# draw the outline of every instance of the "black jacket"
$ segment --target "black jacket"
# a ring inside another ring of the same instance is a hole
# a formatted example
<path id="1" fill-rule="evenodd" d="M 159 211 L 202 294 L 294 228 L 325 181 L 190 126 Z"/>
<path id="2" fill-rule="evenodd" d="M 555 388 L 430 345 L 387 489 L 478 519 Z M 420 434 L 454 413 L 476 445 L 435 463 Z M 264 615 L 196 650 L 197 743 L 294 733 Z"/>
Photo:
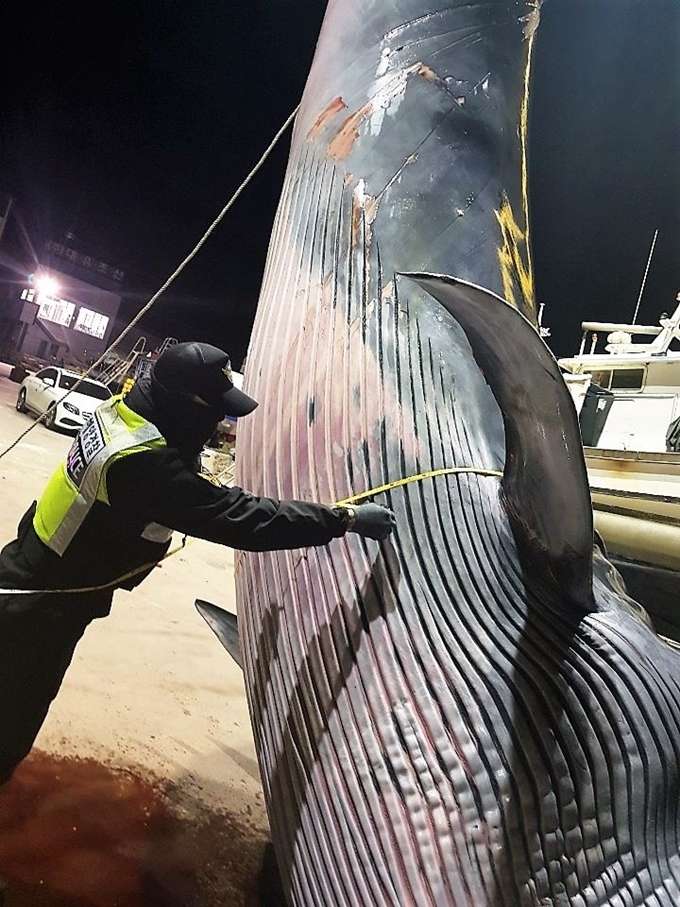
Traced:
<path id="1" fill-rule="evenodd" d="M 0 586 L 6 588 L 68 589 L 107 583 L 144 564 L 154 564 L 163 557 L 170 544 L 147 541 L 141 537 L 146 525 L 153 522 L 185 534 L 242 550 L 263 551 L 323 545 L 345 533 L 345 523 L 329 506 L 313 503 L 277 500 L 254 496 L 238 488 L 223 488 L 200 476 L 196 449 L 168 446 L 121 458 L 111 465 L 107 474 L 109 505 L 96 502 L 62 557 L 45 547 L 32 527 L 35 502 L 21 520 L 17 539 L 0 551 Z M 109 590 L 72 596 L 78 608 L 90 609 L 94 616 L 108 613 L 115 587 L 133 588 L 154 568 L 150 567 L 131 580 L 117 583 Z M 20 610 L 63 598 L 62 596 L 15 596 L 12 607 Z M 154 409 L 131 395 L 125 402 L 163 431 L 162 417 L 152 421 Z M 1 596 L 0 609 L 8 606 L 7 596 Z"/>

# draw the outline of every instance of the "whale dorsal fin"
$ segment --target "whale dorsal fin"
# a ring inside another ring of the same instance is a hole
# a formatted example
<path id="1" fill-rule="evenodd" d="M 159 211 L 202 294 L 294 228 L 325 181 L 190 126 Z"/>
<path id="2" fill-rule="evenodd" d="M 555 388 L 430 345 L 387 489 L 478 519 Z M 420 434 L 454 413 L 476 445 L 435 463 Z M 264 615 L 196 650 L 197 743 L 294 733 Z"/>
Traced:
<path id="1" fill-rule="evenodd" d="M 198 599 L 195 602 L 196 608 L 239 667 L 243 668 L 241 657 L 237 616 L 209 602 Z"/>
<path id="2" fill-rule="evenodd" d="M 506 456 L 503 481 L 505 500 L 521 559 L 542 573 L 561 593 L 585 608 L 592 605 L 592 568 L 593 524 L 592 507 L 577 414 L 556 360 L 531 323 L 513 307 L 488 290 L 452 277 L 419 273 L 400 275 L 412 279 L 448 310 L 466 334 L 474 356 L 502 412 L 506 438 Z"/>

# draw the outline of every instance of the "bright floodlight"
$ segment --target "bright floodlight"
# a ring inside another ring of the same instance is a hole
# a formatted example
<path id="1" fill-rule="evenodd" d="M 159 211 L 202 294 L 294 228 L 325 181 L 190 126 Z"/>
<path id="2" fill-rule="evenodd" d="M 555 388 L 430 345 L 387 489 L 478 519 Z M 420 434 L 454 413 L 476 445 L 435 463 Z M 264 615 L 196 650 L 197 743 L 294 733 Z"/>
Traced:
<path id="1" fill-rule="evenodd" d="M 48 276 L 41 276 L 36 281 L 36 288 L 40 294 L 49 295 L 54 295 L 59 288 L 57 282 L 52 278 Z"/>

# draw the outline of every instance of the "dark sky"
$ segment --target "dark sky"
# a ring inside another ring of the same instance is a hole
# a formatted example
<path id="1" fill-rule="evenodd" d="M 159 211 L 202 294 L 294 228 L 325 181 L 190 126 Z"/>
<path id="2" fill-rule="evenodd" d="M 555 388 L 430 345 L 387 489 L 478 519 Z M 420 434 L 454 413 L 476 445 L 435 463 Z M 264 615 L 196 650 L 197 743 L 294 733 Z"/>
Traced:
<path id="1" fill-rule="evenodd" d="M 3 29 L 0 98 L 0 194 L 12 194 L 34 244 L 73 231 L 84 250 L 126 270 L 126 312 L 135 313 L 189 251 L 240 182 L 301 96 L 325 6 L 323 0 L 165 0 L 159 2 L 56 3 Z M 554 352 L 568 354 L 578 342 L 583 318 L 628 320 L 633 313 L 654 230 L 660 231 L 639 320 L 654 321 L 663 309 L 671 309 L 680 281 L 680 6 L 679 0 L 545 0 L 536 50 L 531 109 L 531 196 L 534 258 L 539 298 L 547 303 L 545 322 L 552 327 Z M 276 151 L 203 250 L 144 322 L 157 333 L 219 341 L 238 363 L 245 351 L 288 151 L 287 139 Z"/>

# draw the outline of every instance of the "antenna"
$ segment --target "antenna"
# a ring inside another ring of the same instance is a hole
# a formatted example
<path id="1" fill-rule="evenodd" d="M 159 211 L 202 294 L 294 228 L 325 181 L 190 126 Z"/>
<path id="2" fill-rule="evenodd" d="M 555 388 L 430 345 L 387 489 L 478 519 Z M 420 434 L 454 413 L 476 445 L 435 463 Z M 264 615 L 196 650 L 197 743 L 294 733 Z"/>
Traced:
<path id="1" fill-rule="evenodd" d="M 633 318 L 631 323 L 636 325 L 636 321 L 649 269 L 657 238 L 659 231 L 657 227 L 654 234 L 641 286 Z"/>

